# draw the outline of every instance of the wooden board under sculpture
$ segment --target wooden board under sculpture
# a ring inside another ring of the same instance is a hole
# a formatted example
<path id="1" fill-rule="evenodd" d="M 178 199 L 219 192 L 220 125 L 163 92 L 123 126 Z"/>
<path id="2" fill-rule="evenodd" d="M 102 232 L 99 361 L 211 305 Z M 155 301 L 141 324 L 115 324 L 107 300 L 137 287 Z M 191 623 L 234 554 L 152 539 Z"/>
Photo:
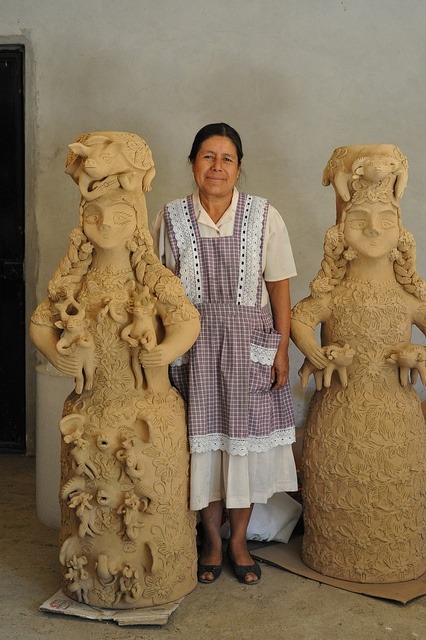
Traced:
<path id="1" fill-rule="evenodd" d="M 426 431 L 420 400 L 413 386 L 418 378 L 426 385 L 426 346 L 411 343 L 412 325 L 426 333 L 426 285 L 415 269 L 415 238 L 403 227 L 399 202 L 407 182 L 407 159 L 395 145 L 366 145 L 336 148 L 324 172 L 324 185 L 332 183 L 336 191 L 337 223 L 326 232 L 323 259 L 318 275 L 310 285 L 311 295 L 295 305 L 292 314 L 292 338 L 306 358 L 300 372 L 302 386 L 306 386 L 309 376 L 313 374 L 316 387 L 306 421 L 302 459 L 305 528 L 302 557 L 306 565 L 325 575 L 361 583 L 403 582 L 418 578 L 426 571 Z M 321 345 L 315 340 L 316 325 L 321 325 Z"/>
<path id="2" fill-rule="evenodd" d="M 71 598 L 91 605 L 109 608 L 145 607 L 175 601 L 191 591 L 196 585 L 195 515 L 188 508 L 188 454 L 184 401 L 169 382 L 168 364 L 185 354 L 199 333 L 199 314 L 186 298 L 179 280 L 156 259 L 147 225 L 145 197 L 155 173 L 151 152 L 144 140 L 135 134 L 119 132 L 94 132 L 79 137 L 71 146 L 66 169 L 80 189 L 80 223 L 71 233 L 68 250 L 49 283 L 47 297 L 34 312 L 29 333 L 37 347 L 57 369 L 76 378 L 75 391 L 66 399 L 60 429 L 62 436 L 61 469 L 61 540 L 62 588 Z"/>

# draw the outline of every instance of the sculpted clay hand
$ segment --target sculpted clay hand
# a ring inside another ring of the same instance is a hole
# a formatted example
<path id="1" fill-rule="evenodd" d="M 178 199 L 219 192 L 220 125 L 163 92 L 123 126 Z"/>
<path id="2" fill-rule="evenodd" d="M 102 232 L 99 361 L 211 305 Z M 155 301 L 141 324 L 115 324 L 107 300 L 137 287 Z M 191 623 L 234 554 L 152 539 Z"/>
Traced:
<path id="1" fill-rule="evenodd" d="M 355 351 L 346 344 L 342 347 L 335 345 L 330 345 L 322 348 L 322 352 L 326 357 L 328 362 L 324 368 L 319 369 L 306 358 L 301 368 L 298 373 L 301 379 L 301 384 L 302 388 L 306 388 L 309 376 L 313 374 L 315 379 L 316 389 L 320 391 L 323 387 L 330 387 L 333 372 L 337 371 L 340 382 L 344 388 L 347 386 L 347 368 L 352 362 Z"/>

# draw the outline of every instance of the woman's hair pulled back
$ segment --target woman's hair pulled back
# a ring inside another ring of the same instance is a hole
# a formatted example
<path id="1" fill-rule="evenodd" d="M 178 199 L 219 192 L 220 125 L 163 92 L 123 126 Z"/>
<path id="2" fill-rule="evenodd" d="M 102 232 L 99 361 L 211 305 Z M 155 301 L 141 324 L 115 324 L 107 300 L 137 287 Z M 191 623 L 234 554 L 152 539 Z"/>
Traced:
<path id="1" fill-rule="evenodd" d="M 219 136 L 228 137 L 233 143 L 236 149 L 238 160 L 238 165 L 240 165 L 243 155 L 242 142 L 240 136 L 236 130 L 226 123 L 213 123 L 204 126 L 199 130 L 194 139 L 190 153 L 188 157 L 189 160 L 192 164 L 194 162 L 198 152 L 204 141 L 214 136 Z"/>

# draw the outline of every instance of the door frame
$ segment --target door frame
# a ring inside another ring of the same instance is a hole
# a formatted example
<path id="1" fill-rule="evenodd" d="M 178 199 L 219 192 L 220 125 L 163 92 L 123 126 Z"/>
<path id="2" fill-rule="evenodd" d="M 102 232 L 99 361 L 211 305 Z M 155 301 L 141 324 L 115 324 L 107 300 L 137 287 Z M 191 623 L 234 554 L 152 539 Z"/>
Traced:
<path id="1" fill-rule="evenodd" d="M 37 280 L 39 251 L 37 237 L 37 228 L 35 212 L 36 172 L 36 111 L 37 108 L 35 64 L 31 39 L 21 33 L 0 36 L 0 49 L 9 50 L 23 49 L 24 122 L 24 181 L 25 195 L 24 199 L 25 215 L 25 240 L 24 263 L 25 298 L 25 323 L 27 328 L 33 312 L 37 305 L 37 295 L 36 290 Z M 25 339 L 25 377 L 26 399 L 26 455 L 35 455 L 36 425 L 36 368 L 37 360 L 36 351 L 30 340 L 26 330 Z"/>

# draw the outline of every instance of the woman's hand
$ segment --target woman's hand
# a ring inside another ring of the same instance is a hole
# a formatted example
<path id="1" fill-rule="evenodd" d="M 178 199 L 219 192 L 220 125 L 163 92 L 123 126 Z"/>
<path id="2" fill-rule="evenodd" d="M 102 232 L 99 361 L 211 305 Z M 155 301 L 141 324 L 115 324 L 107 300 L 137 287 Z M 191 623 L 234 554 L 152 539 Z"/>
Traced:
<path id="1" fill-rule="evenodd" d="M 289 360 L 288 353 L 287 349 L 283 348 L 278 348 L 273 364 L 271 368 L 271 390 L 274 391 L 281 389 L 286 383 L 288 379 L 289 373 Z"/>

